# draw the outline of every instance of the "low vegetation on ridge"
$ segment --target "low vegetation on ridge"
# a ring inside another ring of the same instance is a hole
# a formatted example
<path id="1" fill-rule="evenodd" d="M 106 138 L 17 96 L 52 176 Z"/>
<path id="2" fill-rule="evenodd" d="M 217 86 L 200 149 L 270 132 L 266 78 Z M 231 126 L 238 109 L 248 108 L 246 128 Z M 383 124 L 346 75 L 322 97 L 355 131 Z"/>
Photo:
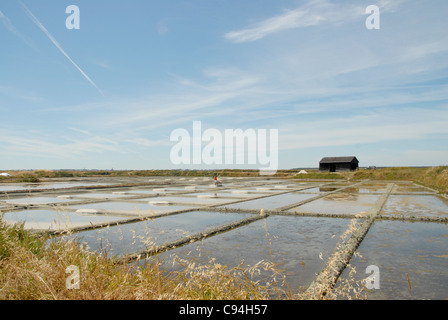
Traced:
<path id="1" fill-rule="evenodd" d="M 435 167 L 401 167 L 387 168 L 364 170 L 359 170 L 354 173 L 353 179 L 390 180 L 399 180 L 412 181 L 418 184 L 435 189 L 441 193 L 448 193 L 448 166 L 439 166 Z"/>

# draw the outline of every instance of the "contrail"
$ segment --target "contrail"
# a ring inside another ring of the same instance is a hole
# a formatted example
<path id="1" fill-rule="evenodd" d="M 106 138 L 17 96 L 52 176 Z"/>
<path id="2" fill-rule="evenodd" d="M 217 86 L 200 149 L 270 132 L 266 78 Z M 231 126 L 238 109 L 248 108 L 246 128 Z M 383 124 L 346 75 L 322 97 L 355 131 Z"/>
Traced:
<path id="1" fill-rule="evenodd" d="M 17 36 L 24 40 L 26 44 L 33 48 L 35 48 L 34 47 L 31 41 L 23 35 L 20 32 L 12 23 L 9 18 L 0 11 L 0 19 L 3 23 L 7 29 Z"/>
<path id="2" fill-rule="evenodd" d="M 48 37 L 53 43 L 69 61 L 73 64 L 90 83 L 100 92 L 100 94 L 104 96 L 104 93 L 98 87 L 82 69 L 74 62 L 61 46 L 58 42 L 50 33 L 40 22 L 28 8 L 26 5 L 21 2 L 20 2 L 22 6 L 23 6 L 27 13 L 33 21 Z"/>

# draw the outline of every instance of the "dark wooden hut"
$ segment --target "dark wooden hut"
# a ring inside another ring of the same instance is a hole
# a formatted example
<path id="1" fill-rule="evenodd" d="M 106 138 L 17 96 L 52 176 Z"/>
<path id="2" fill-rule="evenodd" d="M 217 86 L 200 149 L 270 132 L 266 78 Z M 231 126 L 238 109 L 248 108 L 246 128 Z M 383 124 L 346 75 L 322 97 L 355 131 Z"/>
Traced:
<path id="1" fill-rule="evenodd" d="M 319 165 L 319 170 L 322 171 L 336 172 L 337 171 L 353 171 L 357 169 L 359 163 L 358 159 L 354 156 L 348 156 L 346 157 L 325 157 L 320 160 Z"/>

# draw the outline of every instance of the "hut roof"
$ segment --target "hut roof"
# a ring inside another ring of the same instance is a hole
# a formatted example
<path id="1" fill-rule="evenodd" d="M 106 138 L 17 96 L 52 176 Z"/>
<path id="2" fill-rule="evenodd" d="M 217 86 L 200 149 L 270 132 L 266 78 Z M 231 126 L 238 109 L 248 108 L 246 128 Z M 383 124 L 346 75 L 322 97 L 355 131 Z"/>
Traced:
<path id="1" fill-rule="evenodd" d="M 357 158 L 354 156 L 347 156 L 343 157 L 325 157 L 321 159 L 319 163 L 339 163 L 343 162 L 344 163 L 359 162 Z"/>

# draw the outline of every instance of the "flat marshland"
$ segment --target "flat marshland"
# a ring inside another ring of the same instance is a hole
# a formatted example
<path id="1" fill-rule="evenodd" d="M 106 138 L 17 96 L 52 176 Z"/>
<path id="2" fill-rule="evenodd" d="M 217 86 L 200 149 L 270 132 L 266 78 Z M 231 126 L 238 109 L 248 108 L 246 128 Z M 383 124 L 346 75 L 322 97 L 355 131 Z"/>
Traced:
<path id="1" fill-rule="evenodd" d="M 230 171 L 222 175 L 224 189 L 210 191 L 212 172 L 155 172 L 149 171 L 103 172 L 51 171 L 13 172 L 11 177 L 2 177 L 0 205 L 0 299 L 26 300 L 65 299 L 123 300 L 146 299 L 184 300 L 189 299 L 238 300 L 286 299 L 356 299 L 365 298 L 436 299 L 445 297 L 447 280 L 446 225 L 448 213 L 445 195 L 448 190 L 448 167 L 428 168 L 390 168 L 331 174 L 314 171 L 306 175 L 295 175 L 294 170 L 282 172 L 268 180 L 255 176 L 254 172 Z M 365 289 L 365 268 L 369 265 L 377 265 L 381 271 L 381 290 Z M 127 256 L 159 248 L 184 238 L 185 245 L 125 263 Z M 266 217 L 210 236 L 203 233 L 230 225 L 248 216 L 258 216 L 261 208 L 266 210 Z M 54 221 L 66 215 L 80 220 L 61 236 Z M 79 270 L 79 288 L 70 287 L 71 265 Z M 150 216 L 139 217 L 143 209 L 136 214 L 136 208 L 146 207 L 153 209 Z M 111 217 L 118 221 L 104 227 L 102 220 Z M 70 184 L 69 188 L 55 190 L 55 184 Z M 433 280 L 429 293 L 427 282 Z M 27 189 L 30 182 L 35 191 Z M 199 233 L 199 238 L 188 238 Z"/>

